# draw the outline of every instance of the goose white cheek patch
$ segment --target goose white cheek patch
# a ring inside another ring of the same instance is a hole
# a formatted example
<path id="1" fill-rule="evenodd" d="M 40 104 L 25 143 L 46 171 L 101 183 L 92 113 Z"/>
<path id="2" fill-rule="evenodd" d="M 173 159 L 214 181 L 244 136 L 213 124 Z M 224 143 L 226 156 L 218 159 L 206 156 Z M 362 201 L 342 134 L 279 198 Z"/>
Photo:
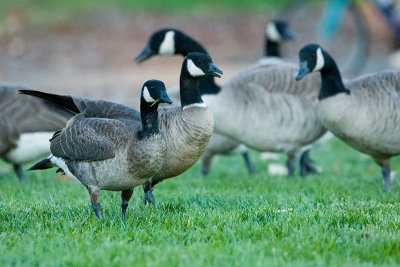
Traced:
<path id="1" fill-rule="evenodd" d="M 158 51 L 160 55 L 171 55 L 175 53 L 175 43 L 174 38 L 175 32 L 173 31 L 168 31 L 165 35 L 164 39 L 161 44 Z"/>
<path id="2" fill-rule="evenodd" d="M 145 86 L 143 90 L 143 98 L 144 98 L 146 102 L 151 103 L 155 101 L 155 99 L 151 97 L 150 93 L 149 92 L 147 87 Z"/>
<path id="3" fill-rule="evenodd" d="M 281 40 L 281 36 L 278 31 L 276 27 L 275 23 L 268 23 L 266 30 L 267 37 L 271 40 L 274 41 L 279 41 Z"/>
<path id="4" fill-rule="evenodd" d="M 321 70 L 324 66 L 324 59 L 321 48 L 318 48 L 316 54 L 316 64 L 314 69 L 313 70 L 313 71 L 317 71 Z"/>
<path id="5" fill-rule="evenodd" d="M 195 65 L 191 59 L 190 58 L 187 62 L 187 69 L 191 76 L 196 77 L 200 76 L 204 76 L 205 74 L 202 70 Z"/>

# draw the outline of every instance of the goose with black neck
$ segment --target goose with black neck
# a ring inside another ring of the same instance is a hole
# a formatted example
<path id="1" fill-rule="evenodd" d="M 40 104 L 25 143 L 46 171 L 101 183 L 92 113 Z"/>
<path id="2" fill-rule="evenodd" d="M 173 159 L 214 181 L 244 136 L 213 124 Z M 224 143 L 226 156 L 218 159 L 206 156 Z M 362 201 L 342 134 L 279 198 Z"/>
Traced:
<path id="1" fill-rule="evenodd" d="M 345 84 L 343 83 L 340 72 L 333 58 L 323 48 L 316 44 L 310 44 L 301 49 L 299 53 L 300 67 L 296 79 L 300 80 L 312 72 L 320 72 L 322 79 L 322 83 L 318 97 L 319 101 L 318 105 L 319 117 L 328 130 L 352 147 L 363 153 L 370 155 L 381 168 L 386 191 L 391 190 L 391 181 L 390 158 L 400 154 L 400 116 L 397 116 L 400 112 L 400 71 L 384 71 L 367 75 L 353 80 Z"/>

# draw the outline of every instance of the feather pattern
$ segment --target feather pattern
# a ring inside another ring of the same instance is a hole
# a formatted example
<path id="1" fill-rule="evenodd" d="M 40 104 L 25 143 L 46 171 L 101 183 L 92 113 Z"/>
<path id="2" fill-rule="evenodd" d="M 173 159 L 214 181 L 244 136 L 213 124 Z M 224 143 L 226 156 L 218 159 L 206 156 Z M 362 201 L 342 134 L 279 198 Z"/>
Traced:
<path id="1" fill-rule="evenodd" d="M 319 115 L 324 125 L 337 136 L 353 147 L 362 152 L 370 155 L 376 158 L 389 158 L 400 153 L 400 139 L 398 138 L 400 130 L 400 71 L 385 71 L 360 77 L 345 84 L 346 88 L 350 90 L 350 94 L 341 93 L 324 99 L 319 102 Z"/>
<path id="2" fill-rule="evenodd" d="M 317 115 L 317 98 L 321 83 L 320 75 L 310 75 L 300 82 L 296 82 L 294 78 L 297 71 L 297 65 L 283 62 L 278 64 L 258 64 L 243 70 L 224 85 L 220 93 L 214 96 L 204 96 L 204 100 L 209 106 L 214 115 L 216 132 L 226 135 L 259 151 L 286 152 L 295 151 L 302 147 L 315 141 L 327 131 L 320 122 Z"/>

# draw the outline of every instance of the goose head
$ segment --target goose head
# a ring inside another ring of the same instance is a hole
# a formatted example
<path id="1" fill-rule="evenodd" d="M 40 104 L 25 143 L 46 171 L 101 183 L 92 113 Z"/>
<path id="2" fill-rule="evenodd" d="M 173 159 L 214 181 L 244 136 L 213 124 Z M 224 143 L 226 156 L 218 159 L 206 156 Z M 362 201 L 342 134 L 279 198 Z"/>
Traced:
<path id="1" fill-rule="evenodd" d="M 300 64 L 298 73 L 295 80 L 300 80 L 310 73 L 313 72 L 321 71 L 329 67 L 330 64 L 332 64 L 330 56 L 317 44 L 309 44 L 302 48 L 299 53 L 299 58 Z"/>
<path id="2" fill-rule="evenodd" d="M 286 40 L 293 40 L 297 39 L 295 34 L 289 26 L 287 22 L 282 20 L 273 20 L 269 22 L 268 21 L 266 28 L 266 39 L 275 42 L 280 42 Z"/>
<path id="3" fill-rule="evenodd" d="M 182 73 L 186 74 L 194 78 L 199 78 L 203 76 L 207 76 L 208 75 L 220 78 L 223 73 L 219 68 L 214 65 L 212 59 L 208 54 L 196 52 L 191 52 L 186 56 L 182 66 Z"/>
<path id="4" fill-rule="evenodd" d="M 152 107 L 157 108 L 158 104 L 161 103 L 166 103 L 171 104 L 172 102 L 167 94 L 165 85 L 162 81 L 156 80 L 148 80 L 150 81 L 145 82 L 142 88 L 141 94 L 142 102 L 142 104 L 144 100 L 144 102 L 148 104 L 146 105 Z"/>
<path id="5" fill-rule="evenodd" d="M 176 51 L 175 45 L 176 41 L 176 35 L 179 34 L 179 31 L 172 29 L 162 29 L 157 31 L 152 34 L 143 50 L 135 57 L 135 60 L 140 63 L 146 60 L 155 55 L 174 55 Z"/>

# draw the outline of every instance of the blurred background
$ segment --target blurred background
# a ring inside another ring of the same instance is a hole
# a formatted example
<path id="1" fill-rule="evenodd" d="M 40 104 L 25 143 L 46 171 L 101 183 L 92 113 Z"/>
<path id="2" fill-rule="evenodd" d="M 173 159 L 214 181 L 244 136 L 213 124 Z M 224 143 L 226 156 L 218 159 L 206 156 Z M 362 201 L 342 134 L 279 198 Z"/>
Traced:
<path id="1" fill-rule="evenodd" d="M 21 85 L 37 90 L 95 98 L 103 98 L 139 107 L 139 91 L 144 81 L 155 78 L 163 80 L 167 86 L 178 85 L 182 58 L 178 56 L 171 58 L 156 57 L 140 65 L 134 62 L 133 57 L 142 49 L 152 32 L 163 27 L 172 27 L 180 29 L 202 43 L 211 55 L 216 63 L 224 72 L 223 82 L 243 68 L 255 62 L 263 56 L 265 25 L 269 19 L 286 18 L 297 34 L 298 40 L 285 45 L 282 54 L 297 63 L 297 52 L 304 44 L 317 41 L 315 31 L 326 21 L 337 24 L 335 36 L 328 41 L 329 49 L 337 58 L 352 59 L 357 63 L 348 74 L 352 76 L 371 71 L 393 67 L 397 61 L 394 54 L 398 43 L 395 30 L 389 26 L 388 19 L 377 6 L 378 2 L 393 4 L 392 1 L 343 1 L 222 0 L 166 0 L 160 1 L 150 0 L 118 1 L 100 0 L 96 1 L 80 0 L 59 1 L 51 0 L 0 0 L 0 81 Z M 332 2 L 342 2 L 342 7 L 334 7 Z M 326 14 L 329 9 L 331 14 Z M 366 29 L 367 34 L 362 33 Z"/>

